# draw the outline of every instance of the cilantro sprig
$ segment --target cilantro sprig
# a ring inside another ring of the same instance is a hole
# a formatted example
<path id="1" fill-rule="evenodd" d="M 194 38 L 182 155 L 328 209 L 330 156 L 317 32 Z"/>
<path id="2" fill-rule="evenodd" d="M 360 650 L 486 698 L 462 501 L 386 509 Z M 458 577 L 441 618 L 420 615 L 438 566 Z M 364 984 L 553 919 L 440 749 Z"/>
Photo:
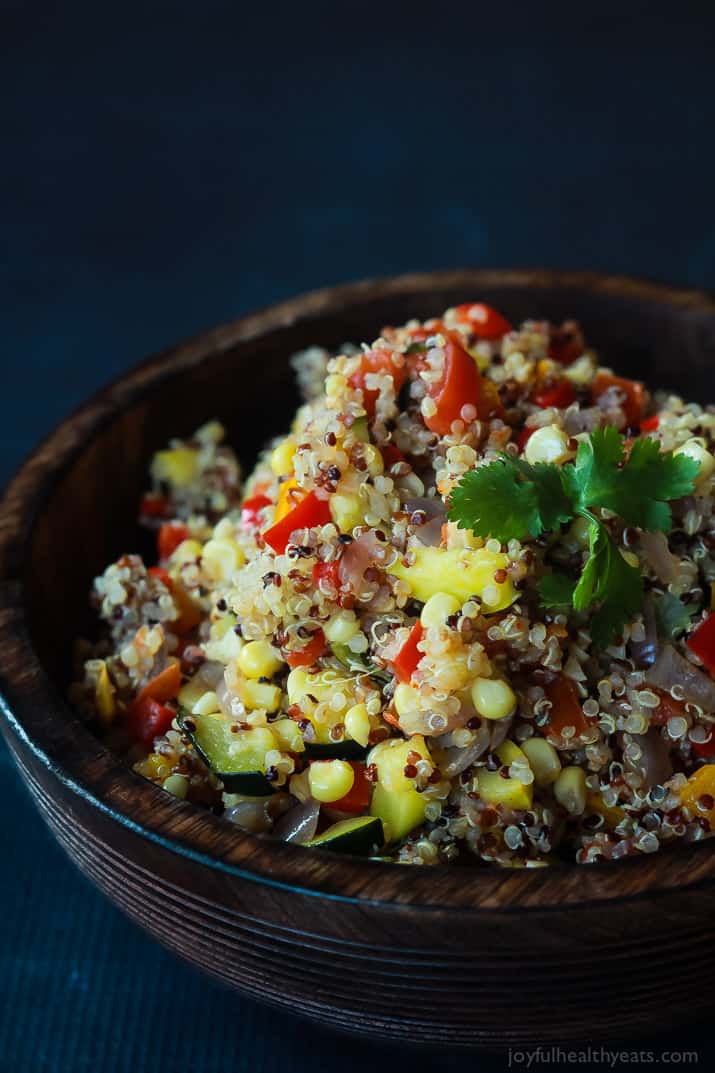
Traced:
<path id="1" fill-rule="evenodd" d="M 623 557 L 602 520 L 594 511 L 602 509 L 620 517 L 626 524 L 648 531 L 668 531 L 673 523 L 669 502 L 692 492 L 700 464 L 685 455 L 660 451 L 658 443 L 651 438 L 637 439 L 626 454 L 625 441 L 615 428 L 609 426 L 595 431 L 580 443 L 573 464 L 532 464 L 506 456 L 467 473 L 452 491 L 448 517 L 461 528 L 470 529 L 478 536 L 495 538 L 503 542 L 539 537 L 580 516 L 588 520 L 589 555 L 578 580 L 561 573 L 546 574 L 539 583 L 540 600 L 546 607 L 571 607 L 578 612 L 596 608 L 591 621 L 591 636 L 600 647 L 608 646 L 643 604 L 643 584 L 640 572 Z"/>

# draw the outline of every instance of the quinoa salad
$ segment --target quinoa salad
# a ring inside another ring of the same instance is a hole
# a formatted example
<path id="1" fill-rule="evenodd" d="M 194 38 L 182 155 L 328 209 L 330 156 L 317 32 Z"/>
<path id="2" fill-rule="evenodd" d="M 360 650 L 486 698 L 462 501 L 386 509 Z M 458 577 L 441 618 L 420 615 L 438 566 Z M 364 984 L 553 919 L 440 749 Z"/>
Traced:
<path id="1" fill-rule="evenodd" d="M 665 843 L 706 839 L 715 828 L 715 515 L 715 411 L 656 391 L 602 364 L 575 322 L 511 324 L 490 306 L 475 301 L 447 310 L 440 318 L 383 329 L 378 339 L 330 353 L 316 346 L 292 358 L 301 399 L 290 431 L 266 445 L 246 480 L 220 424 L 212 421 L 155 453 L 138 517 L 154 549 L 150 557 L 127 552 L 95 579 L 90 597 L 100 624 L 96 641 L 77 641 L 71 702 L 140 776 L 240 829 L 307 846 L 407 863 L 536 867 L 559 861 L 590 863 L 655 852 Z"/>

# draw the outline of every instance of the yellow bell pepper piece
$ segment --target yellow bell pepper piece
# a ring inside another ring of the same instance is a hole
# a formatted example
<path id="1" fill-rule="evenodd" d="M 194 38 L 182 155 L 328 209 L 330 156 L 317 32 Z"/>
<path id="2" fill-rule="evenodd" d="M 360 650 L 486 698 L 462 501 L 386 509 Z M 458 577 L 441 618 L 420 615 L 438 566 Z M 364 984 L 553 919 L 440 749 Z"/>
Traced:
<path id="1" fill-rule="evenodd" d="M 417 734 L 408 739 L 388 739 L 375 746 L 368 755 L 368 763 L 376 766 L 378 783 L 390 792 L 410 792 L 414 790 L 414 781 L 405 775 L 404 770 L 409 763 L 408 756 L 414 752 L 421 758 L 431 762 L 431 757 L 424 736 Z"/>
<path id="2" fill-rule="evenodd" d="M 116 713 L 115 690 L 105 663 L 103 662 L 99 671 L 95 687 L 95 708 L 100 722 L 105 726 L 110 725 Z"/>
<path id="3" fill-rule="evenodd" d="M 382 820 L 386 843 L 396 841 L 404 837 L 412 830 L 424 822 L 427 801 L 422 794 L 413 789 L 405 792 L 387 790 L 382 784 L 378 783 L 373 790 L 370 809 L 370 814 Z"/>
<path id="4" fill-rule="evenodd" d="M 477 549 L 463 548 L 447 549 L 426 546 L 415 549 L 412 553 L 415 562 L 410 566 L 405 566 L 400 557 L 390 568 L 389 572 L 407 583 L 414 598 L 424 603 L 437 593 L 447 593 L 463 604 L 472 596 L 480 598 L 486 611 L 493 612 L 507 608 L 515 599 L 517 594 L 510 578 L 502 582 L 496 582 L 493 577 L 498 570 L 506 569 L 509 563 L 508 557 L 502 553 L 493 553 L 484 548 Z"/>
<path id="5" fill-rule="evenodd" d="M 615 828 L 626 817 L 627 813 L 619 806 L 610 806 L 606 804 L 600 791 L 588 791 L 586 801 L 586 811 L 595 813 L 602 816 L 608 827 Z"/>
<path id="6" fill-rule="evenodd" d="M 489 805 L 504 805 L 511 808 L 523 810 L 531 807 L 533 800 L 533 784 L 526 785 L 514 777 L 503 778 L 499 770 L 491 772 L 482 766 L 477 773 L 477 786 L 480 798 Z M 496 751 L 501 764 L 510 766 L 515 760 L 521 759 L 527 767 L 529 762 L 524 752 L 512 742 L 507 740 Z"/>

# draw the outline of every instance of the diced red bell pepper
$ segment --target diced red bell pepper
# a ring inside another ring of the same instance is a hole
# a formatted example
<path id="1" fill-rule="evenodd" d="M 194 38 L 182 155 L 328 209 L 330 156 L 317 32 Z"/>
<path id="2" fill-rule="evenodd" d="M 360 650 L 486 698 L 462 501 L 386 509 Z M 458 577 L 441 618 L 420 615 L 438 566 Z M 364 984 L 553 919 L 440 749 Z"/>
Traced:
<path id="1" fill-rule="evenodd" d="M 422 342 L 431 337 L 444 332 L 444 326 L 442 320 L 437 320 L 430 328 L 422 327 L 411 329 L 410 334 L 415 342 Z"/>
<path id="2" fill-rule="evenodd" d="M 158 532 L 157 540 L 159 556 L 161 560 L 167 560 L 180 544 L 189 537 L 189 529 L 185 524 L 176 522 L 168 522 L 162 524 Z"/>
<path id="3" fill-rule="evenodd" d="M 259 523 L 259 512 L 265 507 L 271 505 L 271 500 L 266 496 L 261 494 L 257 494 L 244 501 L 241 508 L 241 523 L 244 528 L 249 529 L 257 527 Z"/>
<path id="4" fill-rule="evenodd" d="M 715 613 L 709 613 L 706 618 L 702 621 L 693 634 L 687 639 L 687 644 L 691 651 L 696 655 L 711 674 L 715 676 Z"/>
<path id="5" fill-rule="evenodd" d="M 486 420 L 503 412 L 495 385 L 482 379 L 475 361 L 454 337 L 450 335 L 445 345 L 443 374 L 440 380 L 428 388 L 428 393 L 436 407 L 436 412 L 425 419 L 426 426 L 441 437 L 449 434 L 453 422 L 461 418 L 461 410 L 465 404 L 473 404 L 480 420 Z"/>
<path id="6" fill-rule="evenodd" d="M 285 657 L 287 664 L 292 668 L 311 666 L 316 662 L 325 651 L 326 647 L 325 637 L 321 628 L 314 632 L 311 639 L 305 647 L 299 651 L 286 652 Z"/>
<path id="7" fill-rule="evenodd" d="M 399 462 L 406 460 L 404 453 L 393 444 L 388 444 L 381 448 L 384 465 L 388 469 L 393 465 Z"/>
<path id="8" fill-rule="evenodd" d="M 363 762 L 351 761 L 350 765 L 354 773 L 354 780 L 353 785 L 346 795 L 330 804 L 329 808 L 348 813 L 361 814 L 365 812 L 370 804 L 371 784 L 366 776 L 366 766 Z"/>
<path id="9" fill-rule="evenodd" d="M 173 583 L 167 570 L 163 568 L 154 566 L 149 568 L 147 572 L 149 575 L 159 578 L 171 593 L 173 590 Z"/>
<path id="10" fill-rule="evenodd" d="M 563 409 L 575 401 L 576 395 L 573 386 L 569 380 L 562 379 L 556 382 L 546 382 L 536 388 L 532 395 L 532 401 L 538 406 L 545 409 L 552 407 Z"/>
<path id="11" fill-rule="evenodd" d="M 640 422 L 640 429 L 641 433 L 655 431 L 659 428 L 659 423 L 660 419 L 658 414 L 642 419 Z"/>
<path id="12" fill-rule="evenodd" d="M 397 677 L 401 682 L 409 682 L 421 659 L 423 654 L 417 647 L 423 636 L 423 627 L 418 619 L 412 627 L 407 640 L 398 654 L 394 661 L 394 670 Z"/>
<path id="13" fill-rule="evenodd" d="M 498 339 L 512 330 L 511 324 L 498 312 L 491 307 L 483 303 L 467 303 L 457 306 L 455 311 L 459 322 L 469 325 L 473 332 L 479 339 L 492 340 Z"/>
<path id="14" fill-rule="evenodd" d="M 647 394 L 643 383 L 604 372 L 599 372 L 594 379 L 591 389 L 593 401 L 597 401 L 605 392 L 614 387 L 618 388 L 625 397 L 621 405 L 625 415 L 628 426 L 635 426 L 639 424 L 641 415 L 646 404 Z"/>
<path id="15" fill-rule="evenodd" d="M 163 517 L 166 513 L 169 507 L 169 500 L 165 497 L 148 495 L 143 498 L 140 508 L 140 514 L 147 517 Z"/>
<path id="16" fill-rule="evenodd" d="M 353 388 L 363 390 L 363 404 L 368 417 L 373 417 L 379 391 L 365 387 L 365 378 L 370 373 L 388 373 L 393 379 L 395 394 L 399 392 L 407 377 L 407 369 L 405 365 L 397 367 L 392 360 L 393 352 L 382 348 L 375 348 L 363 354 L 360 369 L 349 377 L 349 383 Z"/>
<path id="17" fill-rule="evenodd" d="M 321 581 L 326 581 L 331 588 L 338 590 L 341 584 L 339 572 L 339 560 L 334 560 L 330 562 L 319 562 L 314 565 L 312 573 L 314 585 L 319 588 Z"/>
<path id="18" fill-rule="evenodd" d="M 573 679 L 562 674 L 552 683 L 545 688 L 546 695 L 552 704 L 549 720 L 544 729 L 555 736 L 560 737 L 566 727 L 574 727 L 576 738 L 589 728 L 590 724 L 583 712 L 577 687 Z"/>
<path id="19" fill-rule="evenodd" d="M 330 507 L 327 500 L 319 499 L 314 491 L 311 491 L 284 516 L 263 534 L 264 541 L 278 554 L 283 553 L 288 545 L 291 534 L 295 531 L 324 525 L 331 521 Z"/>
<path id="20" fill-rule="evenodd" d="M 580 330 L 576 324 L 566 324 L 559 326 L 552 326 L 548 350 L 548 356 L 551 360 L 556 361 L 565 366 L 570 365 L 583 354 L 585 344 Z"/>
<path id="21" fill-rule="evenodd" d="M 151 697 L 147 696 L 142 699 L 137 698 L 128 710 L 127 728 L 132 736 L 141 742 L 149 749 L 156 737 L 166 733 L 170 728 L 176 713 L 174 709 L 159 702 Z"/>

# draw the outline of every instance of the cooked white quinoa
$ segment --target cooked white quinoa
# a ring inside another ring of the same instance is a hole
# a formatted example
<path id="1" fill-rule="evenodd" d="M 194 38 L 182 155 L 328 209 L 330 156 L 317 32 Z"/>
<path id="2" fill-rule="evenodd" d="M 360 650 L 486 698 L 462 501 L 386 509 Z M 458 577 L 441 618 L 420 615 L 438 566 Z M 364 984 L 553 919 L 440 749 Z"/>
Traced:
<path id="1" fill-rule="evenodd" d="M 700 840 L 715 829 L 715 684 L 687 643 L 709 615 L 715 574 L 713 501 L 715 413 L 674 396 L 649 396 L 642 386 L 605 371 L 575 325 L 528 321 L 515 329 L 480 304 L 449 310 L 438 320 L 385 329 L 375 342 L 330 355 L 316 346 L 292 359 L 304 399 L 289 434 L 271 443 L 242 487 L 239 465 L 217 422 L 206 424 L 188 442 L 174 440 L 154 457 L 140 521 L 158 534 L 159 560 L 154 567 L 126 554 L 95 580 L 91 598 L 102 625 L 100 641 L 78 643 L 73 701 L 141 774 L 175 795 L 220 813 L 240 827 L 304 843 L 342 819 L 373 814 L 371 853 L 410 864 L 495 862 L 507 866 L 539 866 L 560 858 L 585 863 L 656 851 L 663 842 Z M 446 501 L 462 475 L 505 454 L 530 461 L 572 462 L 578 439 L 608 424 L 628 437 L 651 436 L 668 452 L 682 447 L 702 464 L 693 494 L 672 503 L 673 527 L 669 534 L 647 534 L 604 515 L 612 540 L 645 580 L 645 604 L 612 645 L 600 651 L 589 634 L 589 617 L 544 610 L 535 589 L 547 561 L 578 571 L 586 556 L 585 531 L 578 521 L 535 540 L 486 541 L 446 519 Z M 267 790 L 230 793 L 195 748 L 193 731 L 209 718 L 236 738 L 232 756 L 249 755 Z M 477 371 L 481 401 L 465 398 L 441 415 L 435 400 L 449 345 L 462 347 Z M 681 600 L 690 624 L 674 638 L 654 637 L 652 602 L 666 592 Z M 336 836 L 333 848 L 358 850 Z"/>

